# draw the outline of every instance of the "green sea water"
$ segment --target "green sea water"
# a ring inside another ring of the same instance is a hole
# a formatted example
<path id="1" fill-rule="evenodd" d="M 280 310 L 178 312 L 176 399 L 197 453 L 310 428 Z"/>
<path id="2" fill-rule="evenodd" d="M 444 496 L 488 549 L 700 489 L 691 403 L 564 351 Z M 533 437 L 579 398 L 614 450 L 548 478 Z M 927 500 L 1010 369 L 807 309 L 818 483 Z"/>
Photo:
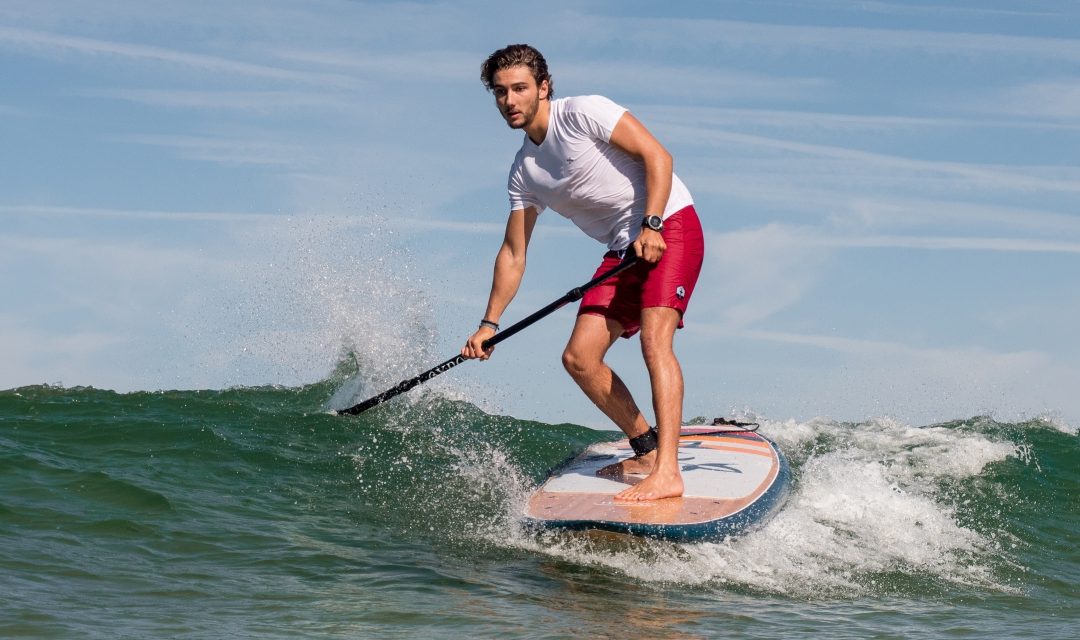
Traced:
<path id="1" fill-rule="evenodd" d="M 791 499 L 768 525 L 743 537 L 713 544 L 676 544 L 642 539 L 530 532 L 518 524 L 525 499 L 555 464 L 614 433 L 487 414 L 469 404 L 420 391 L 356 417 L 337 417 L 326 410 L 340 380 L 299 388 L 254 388 L 121 394 L 97 389 L 34 386 L 0 392 L 0 637 L 67 638 L 624 638 L 1074 638 L 1080 636 L 1080 445 L 1075 427 L 1048 420 L 1004 424 L 982 416 L 934 425 L 911 425 L 879 418 L 856 423 L 762 419 L 761 432 L 778 443 L 791 461 L 795 482 Z"/>

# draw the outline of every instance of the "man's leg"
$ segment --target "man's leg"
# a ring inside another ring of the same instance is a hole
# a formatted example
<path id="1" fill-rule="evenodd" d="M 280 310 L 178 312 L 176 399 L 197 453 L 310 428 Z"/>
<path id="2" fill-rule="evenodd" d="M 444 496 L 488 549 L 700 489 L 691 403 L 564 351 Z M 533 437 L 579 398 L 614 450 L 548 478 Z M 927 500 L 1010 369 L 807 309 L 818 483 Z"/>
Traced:
<path id="1" fill-rule="evenodd" d="M 680 319 L 680 313 L 676 309 L 665 307 L 649 307 L 642 311 L 641 340 L 643 356 L 649 372 L 655 412 L 659 434 L 655 463 L 648 477 L 641 482 L 616 495 L 616 500 L 639 501 L 681 496 L 684 488 L 677 457 L 682 418 L 684 387 L 681 369 L 673 349 L 674 334 Z"/>
<path id="2" fill-rule="evenodd" d="M 578 315 L 574 329 L 563 355 L 563 364 L 567 371 L 593 403 L 630 438 L 647 433 L 649 426 L 624 383 L 604 361 L 606 353 L 623 332 L 623 327 L 616 321 L 592 314 Z M 655 451 L 600 469 L 601 475 L 620 475 L 626 473 L 646 473 L 651 470 L 656 455 Z"/>

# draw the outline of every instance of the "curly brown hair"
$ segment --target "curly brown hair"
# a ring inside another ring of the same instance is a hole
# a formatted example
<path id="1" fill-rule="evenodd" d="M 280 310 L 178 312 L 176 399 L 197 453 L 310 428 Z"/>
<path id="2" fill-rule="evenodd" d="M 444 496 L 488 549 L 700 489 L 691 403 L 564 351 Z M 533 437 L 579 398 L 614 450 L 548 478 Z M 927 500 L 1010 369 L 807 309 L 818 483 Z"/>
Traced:
<path id="1" fill-rule="evenodd" d="M 488 91 L 493 91 L 493 79 L 496 72 L 516 66 L 525 66 L 529 68 L 538 86 L 544 81 L 548 81 L 548 99 L 554 97 L 552 77 L 548 71 L 546 60 L 538 50 L 527 44 L 512 44 L 493 52 L 483 63 L 481 67 L 481 78 Z"/>

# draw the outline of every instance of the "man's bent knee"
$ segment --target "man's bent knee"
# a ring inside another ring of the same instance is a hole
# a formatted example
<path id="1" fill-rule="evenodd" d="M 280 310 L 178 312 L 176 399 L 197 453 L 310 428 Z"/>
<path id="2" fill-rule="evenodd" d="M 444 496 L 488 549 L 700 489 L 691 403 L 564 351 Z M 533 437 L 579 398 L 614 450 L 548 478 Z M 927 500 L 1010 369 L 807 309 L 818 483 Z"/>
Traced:
<path id="1" fill-rule="evenodd" d="M 566 371 L 575 379 L 580 379 L 587 375 L 589 369 L 584 358 L 568 347 L 562 354 L 562 363 Z"/>

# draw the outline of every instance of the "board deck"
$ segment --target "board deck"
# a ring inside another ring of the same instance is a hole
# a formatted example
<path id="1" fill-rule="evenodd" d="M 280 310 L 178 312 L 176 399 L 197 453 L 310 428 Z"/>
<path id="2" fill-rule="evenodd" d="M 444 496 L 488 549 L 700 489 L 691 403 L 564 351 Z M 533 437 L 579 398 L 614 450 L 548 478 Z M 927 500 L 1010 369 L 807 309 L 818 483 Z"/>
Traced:
<path id="1" fill-rule="evenodd" d="M 641 502 L 614 501 L 614 496 L 625 488 L 642 480 L 644 476 L 599 477 L 595 474 L 600 468 L 632 456 L 633 452 L 627 439 L 595 444 L 556 471 L 529 499 L 525 512 L 526 522 L 545 528 L 572 529 L 596 529 L 683 541 L 719 540 L 763 523 L 780 508 L 790 489 L 791 475 L 786 461 L 773 442 L 754 432 L 705 426 L 683 427 L 678 457 L 684 482 L 683 497 Z"/>

